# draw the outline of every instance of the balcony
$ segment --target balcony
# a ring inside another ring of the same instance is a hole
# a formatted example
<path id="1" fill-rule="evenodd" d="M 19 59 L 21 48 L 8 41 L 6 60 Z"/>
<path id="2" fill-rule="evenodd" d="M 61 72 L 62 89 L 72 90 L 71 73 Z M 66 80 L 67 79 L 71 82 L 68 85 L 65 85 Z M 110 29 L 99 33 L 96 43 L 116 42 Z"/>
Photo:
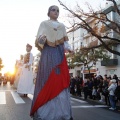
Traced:
<path id="1" fill-rule="evenodd" d="M 98 40 L 97 40 L 90 42 L 88 45 L 88 47 L 91 47 L 89 48 L 94 47 L 98 45 Z"/>
<path id="2" fill-rule="evenodd" d="M 101 61 L 101 66 L 114 66 L 118 65 L 118 59 L 110 59 L 106 61 L 105 60 Z"/>

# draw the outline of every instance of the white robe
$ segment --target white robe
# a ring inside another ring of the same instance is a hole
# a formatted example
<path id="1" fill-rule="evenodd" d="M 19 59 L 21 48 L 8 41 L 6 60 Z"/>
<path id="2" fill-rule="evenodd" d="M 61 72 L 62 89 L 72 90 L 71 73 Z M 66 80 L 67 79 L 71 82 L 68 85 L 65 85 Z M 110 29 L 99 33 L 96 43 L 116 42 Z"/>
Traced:
<path id="1" fill-rule="evenodd" d="M 26 64 L 25 63 L 22 68 L 22 73 L 21 73 L 18 85 L 17 92 L 21 94 L 33 94 L 34 92 L 34 87 L 33 76 L 32 67 L 31 67 L 33 60 L 33 56 L 31 52 L 30 54 L 29 63 L 27 63 L 27 65 L 30 65 L 30 70 L 29 68 L 25 68 Z"/>
<path id="2" fill-rule="evenodd" d="M 16 67 L 17 65 L 17 71 L 15 76 L 14 87 L 17 88 L 19 80 L 21 73 L 23 62 L 23 60 L 20 60 L 18 61 Z"/>

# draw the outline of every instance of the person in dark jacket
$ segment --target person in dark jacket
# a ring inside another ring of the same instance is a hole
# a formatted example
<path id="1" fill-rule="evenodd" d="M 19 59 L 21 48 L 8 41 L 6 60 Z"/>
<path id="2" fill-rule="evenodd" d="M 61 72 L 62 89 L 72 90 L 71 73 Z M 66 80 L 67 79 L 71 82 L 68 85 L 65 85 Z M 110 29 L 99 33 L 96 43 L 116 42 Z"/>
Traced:
<path id="1" fill-rule="evenodd" d="M 82 96 L 81 93 L 82 86 L 83 82 L 82 78 L 80 78 L 79 75 L 76 82 L 77 86 L 77 94 L 80 98 Z"/>
<path id="2" fill-rule="evenodd" d="M 118 85 L 115 91 L 115 94 L 119 101 L 120 101 L 120 81 L 118 81 Z"/>
<path id="3" fill-rule="evenodd" d="M 88 84 L 86 82 L 83 88 L 84 96 L 85 101 L 86 100 L 88 95 Z"/>
<path id="4" fill-rule="evenodd" d="M 115 91 L 115 95 L 117 98 L 117 100 L 119 108 L 120 110 L 120 79 L 118 82 L 118 85 Z"/>
<path id="5" fill-rule="evenodd" d="M 89 94 L 89 98 L 92 99 L 92 94 L 93 82 L 94 81 L 90 80 L 88 82 L 88 86 L 89 92 L 88 90 Z"/>
<path id="6" fill-rule="evenodd" d="M 118 78 L 116 74 L 114 74 L 113 79 L 115 79 L 118 86 Z"/>
<path id="7" fill-rule="evenodd" d="M 70 87 L 71 85 L 71 94 L 74 95 L 75 93 L 74 87 L 75 87 L 76 80 L 73 76 L 71 79 Z"/>

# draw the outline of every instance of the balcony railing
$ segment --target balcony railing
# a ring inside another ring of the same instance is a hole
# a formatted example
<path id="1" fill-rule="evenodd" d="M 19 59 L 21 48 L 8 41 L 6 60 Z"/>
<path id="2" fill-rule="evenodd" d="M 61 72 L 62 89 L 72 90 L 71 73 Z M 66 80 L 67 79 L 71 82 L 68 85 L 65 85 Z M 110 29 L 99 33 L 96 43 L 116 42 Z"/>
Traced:
<path id="1" fill-rule="evenodd" d="M 101 66 L 114 66 L 118 65 L 118 59 L 110 59 L 108 60 L 104 61 L 106 60 L 101 61 Z"/>

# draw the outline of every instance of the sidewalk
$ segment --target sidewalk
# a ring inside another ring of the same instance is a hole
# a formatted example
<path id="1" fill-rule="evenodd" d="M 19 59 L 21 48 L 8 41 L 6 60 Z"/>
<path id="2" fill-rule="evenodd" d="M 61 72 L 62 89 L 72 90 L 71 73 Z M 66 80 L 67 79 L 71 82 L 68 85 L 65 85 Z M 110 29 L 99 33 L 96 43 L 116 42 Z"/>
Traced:
<path id="1" fill-rule="evenodd" d="M 106 105 L 105 102 L 101 102 L 98 100 L 96 100 L 90 99 L 88 96 L 87 100 L 84 99 L 84 94 L 82 94 L 82 97 L 76 96 L 71 94 L 71 97 L 85 101 L 87 101 L 89 103 L 93 105 L 99 104 L 108 106 L 109 107 L 111 106 Z M 118 113 L 119 112 L 120 114 L 120 105 L 118 106 L 117 104 L 116 108 L 117 106 L 117 110 L 114 111 Z M 109 110 L 109 109 L 108 108 L 108 110 Z"/>
<path id="2" fill-rule="evenodd" d="M 98 101 L 100 100 L 94 100 L 89 98 L 89 96 L 85 101 L 84 96 L 82 93 L 82 97 L 76 96 L 71 94 L 72 97 L 78 99 L 80 99 L 84 101 L 91 102 L 93 103 L 94 101 L 94 104 L 99 104 L 97 103 L 104 105 L 106 104 L 103 102 Z"/>

